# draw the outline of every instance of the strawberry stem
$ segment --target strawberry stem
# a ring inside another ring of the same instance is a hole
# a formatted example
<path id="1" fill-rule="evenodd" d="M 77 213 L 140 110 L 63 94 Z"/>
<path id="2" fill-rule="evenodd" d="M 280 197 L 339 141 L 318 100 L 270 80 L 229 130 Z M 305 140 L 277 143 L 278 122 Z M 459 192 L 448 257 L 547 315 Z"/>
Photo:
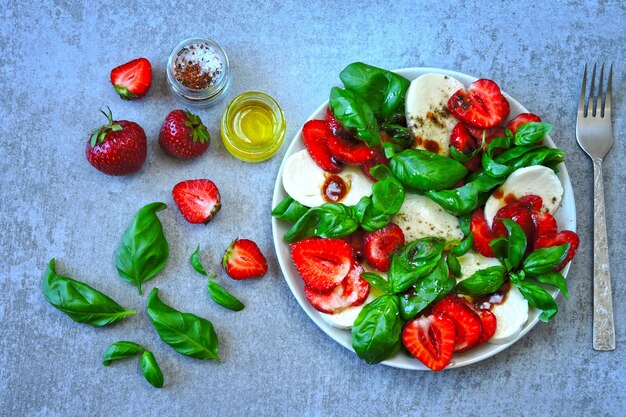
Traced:
<path id="1" fill-rule="evenodd" d="M 108 123 L 92 132 L 90 139 L 90 143 L 93 148 L 98 144 L 103 143 L 107 136 L 111 132 L 122 131 L 122 126 L 114 122 L 111 110 L 107 105 L 107 112 L 101 109 L 100 108 L 100 112 L 107 118 Z"/>

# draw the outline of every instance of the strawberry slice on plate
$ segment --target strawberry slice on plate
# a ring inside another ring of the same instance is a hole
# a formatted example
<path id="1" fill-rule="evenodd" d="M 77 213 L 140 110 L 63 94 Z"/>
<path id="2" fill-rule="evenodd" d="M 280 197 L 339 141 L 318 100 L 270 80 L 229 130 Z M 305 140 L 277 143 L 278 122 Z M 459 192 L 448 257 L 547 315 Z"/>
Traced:
<path id="1" fill-rule="evenodd" d="M 526 236 L 528 242 L 534 242 L 536 234 L 536 230 L 533 214 L 541 209 L 543 203 L 541 197 L 534 195 L 527 195 L 511 202 L 499 210 L 494 217 L 493 226 L 493 231 L 496 236 L 509 236 L 506 228 L 500 219 L 510 219 L 516 222 L 523 230 Z"/>
<path id="2" fill-rule="evenodd" d="M 356 260 L 362 261 L 364 257 L 365 244 L 364 239 L 365 232 L 361 229 L 357 229 L 356 231 L 349 235 L 340 239 L 345 240 L 351 247 L 353 251 Z"/>
<path id="3" fill-rule="evenodd" d="M 454 351 L 465 351 L 479 345 L 482 331 L 482 322 L 480 316 L 471 308 L 464 303 L 458 296 L 452 294 L 445 297 L 434 305 L 432 309 L 432 314 L 443 314 L 450 318 L 454 323 L 456 331 L 456 336 L 454 346 Z"/>
<path id="4" fill-rule="evenodd" d="M 320 168 L 329 173 L 337 173 L 341 172 L 342 168 L 341 164 L 334 159 L 328 148 L 328 137 L 330 132 L 324 120 L 310 120 L 303 125 L 302 132 L 303 141 L 311 157 Z"/>
<path id="5" fill-rule="evenodd" d="M 580 240 L 578 235 L 574 231 L 565 230 L 557 233 L 549 233 L 539 237 L 536 241 L 534 249 L 546 248 L 547 247 L 559 246 L 565 244 L 570 244 L 569 249 L 565 258 L 555 269 L 555 271 L 559 271 L 565 267 L 574 257 L 578 248 Z"/>
<path id="6" fill-rule="evenodd" d="M 334 116 L 329 108 L 327 108 L 326 116 L 325 121 L 328 128 L 334 135 L 338 135 L 343 137 L 347 137 L 352 136 L 340 123 Z"/>
<path id="7" fill-rule="evenodd" d="M 535 114 L 529 113 L 521 113 L 513 119 L 508 122 L 506 126 L 514 135 L 521 124 L 532 122 L 541 122 L 541 118 Z"/>
<path id="8" fill-rule="evenodd" d="M 416 358 L 433 371 L 438 371 L 444 369 L 450 362 L 454 349 L 456 335 L 454 322 L 448 317 L 442 314 L 434 314 L 428 316 L 415 319 L 407 324 L 404 328 L 402 334 L 402 343 L 411 355 Z"/>
<path id="9" fill-rule="evenodd" d="M 550 213 L 546 212 L 535 211 L 532 216 L 534 223 L 535 227 L 535 231 L 536 237 L 539 237 L 548 234 L 557 232 L 557 224 L 556 220 Z"/>
<path id="10" fill-rule="evenodd" d="M 450 139 L 450 146 L 466 155 L 469 155 L 479 147 L 481 142 L 474 138 L 463 123 L 459 122 L 454 127 L 451 132 Z M 482 156 L 480 153 L 471 159 L 463 164 L 471 172 L 475 171 L 481 167 L 482 163 Z"/>
<path id="11" fill-rule="evenodd" d="M 360 277 L 364 270 L 359 263 L 355 261 L 352 266 L 347 275 L 339 285 L 329 292 L 319 292 L 307 286 L 304 287 L 305 296 L 314 308 L 321 312 L 328 314 L 333 314 L 352 306 L 356 306 L 362 304 L 368 297 L 370 290 L 369 283 Z"/>
<path id="12" fill-rule="evenodd" d="M 482 330 L 480 338 L 478 344 L 486 343 L 495 334 L 497 327 L 497 320 L 495 315 L 489 310 L 483 309 L 479 309 L 477 312 L 481 320 L 482 324 Z"/>
<path id="13" fill-rule="evenodd" d="M 115 89 L 122 99 L 127 100 L 139 99 L 147 93 L 151 85 L 152 77 L 152 70 L 151 63 L 145 58 L 138 58 L 115 68 L 111 71 L 110 78 Z"/>
<path id="14" fill-rule="evenodd" d="M 349 244 L 343 240 L 326 238 L 310 238 L 295 243 L 291 245 L 292 251 L 291 256 L 297 269 L 305 284 L 313 290 L 319 292 L 329 292 L 342 282 L 347 275 L 355 260 L 353 252 Z"/>
<path id="15" fill-rule="evenodd" d="M 451 96 L 448 102 L 448 107 L 453 116 L 467 125 L 473 128 L 480 129 L 488 129 L 498 126 L 508 117 L 510 110 L 509 103 L 503 95 L 499 87 L 494 81 L 486 79 L 479 79 L 471 84 L 469 89 L 460 89 Z"/>
<path id="16" fill-rule="evenodd" d="M 390 223 L 386 226 L 373 232 L 364 232 L 364 253 L 367 263 L 372 267 L 380 271 L 386 272 L 389 270 L 392 256 L 396 250 L 404 246 L 405 242 L 405 237 L 401 228 L 396 223 Z"/>
<path id="17" fill-rule="evenodd" d="M 235 239 L 229 246 L 223 255 L 222 266 L 227 275 L 234 279 L 239 280 L 262 277 L 268 270 L 267 260 L 264 256 L 255 242 L 247 239 Z"/>
<path id="18" fill-rule="evenodd" d="M 389 165 L 390 161 L 385 155 L 381 145 L 371 149 L 374 151 L 374 156 L 368 161 L 359 165 L 364 174 L 373 181 L 376 182 L 377 180 L 370 174 L 370 169 L 378 165 Z"/>
<path id="19" fill-rule="evenodd" d="M 374 148 L 371 148 L 364 143 L 348 137 L 345 137 L 328 132 L 328 142 L 327 140 L 328 150 L 334 159 L 347 164 L 353 164 L 358 165 L 367 163 L 374 158 L 375 154 Z"/>
<path id="20" fill-rule="evenodd" d="M 189 222 L 193 224 L 208 223 L 221 208 L 221 202 L 219 190 L 213 182 L 207 179 L 197 179 L 191 180 L 183 181 L 175 185 L 172 191 L 173 199 L 184 218 Z"/>
<path id="21" fill-rule="evenodd" d="M 488 244 L 496 237 L 485 219 L 484 213 L 482 207 L 474 211 L 470 220 L 470 230 L 474 235 L 473 248 L 485 257 L 495 257 L 493 250 Z"/>

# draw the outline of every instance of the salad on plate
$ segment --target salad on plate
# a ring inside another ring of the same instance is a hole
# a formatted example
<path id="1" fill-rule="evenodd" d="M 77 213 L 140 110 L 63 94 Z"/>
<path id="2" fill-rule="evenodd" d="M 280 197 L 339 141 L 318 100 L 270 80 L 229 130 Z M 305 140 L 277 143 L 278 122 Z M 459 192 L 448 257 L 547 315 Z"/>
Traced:
<path id="1" fill-rule="evenodd" d="M 538 319 L 548 323 L 559 311 L 554 297 L 561 291 L 567 299 L 566 266 L 575 255 L 580 240 L 574 231 L 560 229 L 557 222 L 565 190 L 559 174 L 566 153 L 554 147 L 548 135 L 553 127 L 530 112 L 511 112 L 522 107 L 503 93 L 494 81 L 482 78 L 466 84 L 446 72 L 423 72 L 412 78 L 358 62 L 349 65 L 339 74 L 344 87 L 332 87 L 325 117 L 307 121 L 295 141 L 302 141 L 301 151 L 291 147 L 284 161 L 279 179 L 286 195 L 271 212 L 284 231 L 278 260 L 287 253 L 299 279 L 289 284 L 316 310 L 313 317 L 346 334 L 355 353 L 369 364 L 393 361 L 399 355 L 408 355 L 434 371 L 455 365 L 454 359 L 481 349 L 493 353 L 516 340 Z"/>

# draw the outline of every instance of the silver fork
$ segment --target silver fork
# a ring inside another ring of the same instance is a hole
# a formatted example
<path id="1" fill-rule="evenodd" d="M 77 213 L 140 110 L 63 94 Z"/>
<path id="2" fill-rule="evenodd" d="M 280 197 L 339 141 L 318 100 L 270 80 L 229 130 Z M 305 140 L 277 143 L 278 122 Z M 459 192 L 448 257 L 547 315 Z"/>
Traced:
<path id="1" fill-rule="evenodd" d="M 586 94 L 587 68 L 585 64 L 581 93 L 579 101 L 576 130 L 577 141 L 582 149 L 589 155 L 593 162 L 594 172 L 594 307 L 593 330 L 593 349 L 605 351 L 615 349 L 615 337 L 608 251 L 608 245 L 606 229 L 604 193 L 603 188 L 602 161 L 613 144 L 613 133 L 611 119 L 611 100 L 612 64 L 609 71 L 606 95 L 602 95 L 603 85 L 604 63 L 601 68 L 598 86 L 598 95 L 595 97 L 595 88 L 596 65 L 594 64 L 588 101 L 586 106 Z"/>

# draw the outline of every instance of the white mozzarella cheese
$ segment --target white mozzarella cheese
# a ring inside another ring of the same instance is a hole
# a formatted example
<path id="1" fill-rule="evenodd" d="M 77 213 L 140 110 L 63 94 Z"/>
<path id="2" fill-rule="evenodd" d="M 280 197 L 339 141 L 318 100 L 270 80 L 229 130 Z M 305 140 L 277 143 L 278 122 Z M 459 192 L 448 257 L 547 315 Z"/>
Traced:
<path id="1" fill-rule="evenodd" d="M 426 237 L 439 237 L 446 240 L 463 239 L 463 234 L 460 227 L 458 218 L 448 213 L 440 206 L 426 196 L 407 194 L 399 212 L 393 217 L 392 222 L 396 223 L 403 231 L 405 236 L 405 240 L 409 242 Z"/>
<path id="2" fill-rule="evenodd" d="M 286 192 L 295 200 L 306 206 L 313 207 L 318 206 L 327 202 L 324 198 L 322 189 L 326 180 L 331 174 L 326 172 L 319 167 L 310 156 L 307 150 L 305 149 L 291 155 L 286 162 L 282 176 L 283 186 Z M 348 205 L 355 205 L 364 196 L 368 196 L 372 194 L 372 182 L 357 166 L 346 166 L 343 171 L 337 174 L 346 184 L 348 190 L 344 198 L 338 202 Z"/>
<path id="3" fill-rule="evenodd" d="M 510 201 L 528 195 L 536 195 L 542 198 L 543 202 L 542 210 L 547 211 L 552 215 L 556 212 L 561 202 L 563 194 L 563 188 L 559 179 L 552 169 L 539 165 L 517 169 L 512 173 L 502 185 L 494 191 L 485 204 L 484 212 L 487 222 L 491 226 L 494 218 L 498 210 L 506 205 L 506 201 Z"/>
<path id="4" fill-rule="evenodd" d="M 454 78 L 449 76 L 438 74 L 424 74 L 411 82 L 406 94 L 406 116 L 407 124 L 415 140 L 414 147 L 429 150 L 444 155 L 449 155 L 450 134 L 457 121 L 450 113 L 447 106 L 449 98 L 458 90 L 464 88 L 463 84 Z"/>
<path id="5" fill-rule="evenodd" d="M 495 266 L 501 266 L 500 261 L 496 258 L 486 257 L 472 250 L 471 250 L 458 258 L 461 268 L 461 277 L 457 279 L 457 283 L 462 281 L 468 278 L 475 273 L 480 270 Z"/>
<path id="6" fill-rule="evenodd" d="M 370 294 L 363 304 L 356 306 L 349 307 L 341 311 L 334 314 L 330 314 L 320 313 L 324 321 L 330 325 L 337 328 L 347 330 L 353 327 L 354 322 L 365 305 L 369 303 L 376 298 Z"/>
<path id="7" fill-rule="evenodd" d="M 528 319 L 529 307 L 527 301 L 516 287 L 512 285 L 505 298 L 504 302 L 500 304 L 495 304 L 492 308 L 492 313 L 496 316 L 497 324 L 495 335 L 487 342 L 494 344 L 503 344 L 514 340 L 521 331 Z"/>

